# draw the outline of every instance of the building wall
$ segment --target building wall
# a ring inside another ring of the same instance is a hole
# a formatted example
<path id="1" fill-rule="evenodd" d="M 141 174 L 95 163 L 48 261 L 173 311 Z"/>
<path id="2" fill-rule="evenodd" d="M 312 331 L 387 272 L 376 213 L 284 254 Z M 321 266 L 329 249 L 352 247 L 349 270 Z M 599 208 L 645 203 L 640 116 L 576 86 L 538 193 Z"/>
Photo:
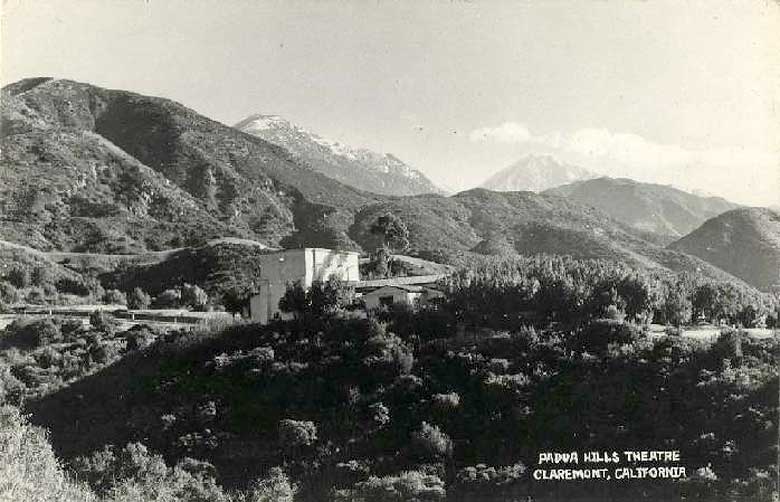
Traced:
<path id="1" fill-rule="evenodd" d="M 309 288 L 314 280 L 326 280 L 333 276 L 345 281 L 357 282 L 359 278 L 358 254 L 353 252 L 342 252 L 321 248 L 301 248 L 260 256 L 261 273 L 259 294 L 250 298 L 250 317 L 262 323 L 266 323 L 277 315 L 283 316 L 278 307 L 279 300 L 284 296 L 288 286 L 300 281 L 303 286 Z"/>
<path id="2" fill-rule="evenodd" d="M 392 297 L 392 303 L 404 303 L 413 304 L 416 299 L 420 297 L 421 293 L 411 292 L 390 286 L 387 286 L 375 291 L 365 294 L 361 297 L 364 302 L 366 310 L 373 310 L 379 308 L 381 305 L 381 299 L 385 297 Z"/>

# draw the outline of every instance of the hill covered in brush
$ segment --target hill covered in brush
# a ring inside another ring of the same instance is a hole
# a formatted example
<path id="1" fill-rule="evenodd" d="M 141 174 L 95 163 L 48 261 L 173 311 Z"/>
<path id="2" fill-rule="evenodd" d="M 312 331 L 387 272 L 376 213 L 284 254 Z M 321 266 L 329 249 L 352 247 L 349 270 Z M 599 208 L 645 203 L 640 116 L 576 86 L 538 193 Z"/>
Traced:
<path id="1" fill-rule="evenodd" d="M 547 193 L 566 197 L 581 204 L 598 208 L 616 220 L 624 223 L 636 229 L 661 236 L 667 243 L 689 233 L 709 219 L 739 206 L 719 197 L 702 197 L 665 185 L 639 182 L 624 178 L 600 178 L 578 181 L 548 190 Z"/>
<path id="2" fill-rule="evenodd" d="M 449 197 L 432 194 L 403 197 L 384 196 L 364 192 L 330 178 L 303 164 L 285 149 L 214 121 L 174 101 L 70 81 L 43 78 L 19 81 L 2 89 L 2 160 L 4 168 L 0 173 L 0 239 L 40 250 L 113 254 L 142 254 L 149 251 L 200 247 L 217 237 L 243 238 L 271 247 L 319 246 L 373 251 L 382 241 L 371 229 L 377 218 L 389 212 L 396 214 L 410 230 L 408 254 L 446 261 L 463 252 L 493 255 L 546 253 L 617 260 L 640 266 L 675 271 L 700 271 L 715 278 L 727 276 L 712 266 L 678 251 L 667 250 L 646 239 L 647 235 L 596 209 L 566 198 L 527 192 L 498 193 L 479 188 Z"/>
<path id="3" fill-rule="evenodd" d="M 173 101 L 69 81 L 43 78 L 24 80 L 5 87 L 2 92 L 2 170 L 0 174 L 0 238 L 42 249 L 108 252 L 134 252 L 198 244 L 217 236 L 247 237 L 271 244 L 317 240 L 319 244 L 354 246 L 343 233 L 349 217 L 345 210 L 353 210 L 373 200 L 373 196 L 339 183 L 295 162 L 284 149 L 209 119 Z"/>
<path id="4" fill-rule="evenodd" d="M 698 257 L 732 274 L 759 289 L 768 290 L 780 288 L 780 212 L 766 208 L 740 208 L 725 213 L 709 220 L 688 235 L 673 243 L 669 247 Z"/>

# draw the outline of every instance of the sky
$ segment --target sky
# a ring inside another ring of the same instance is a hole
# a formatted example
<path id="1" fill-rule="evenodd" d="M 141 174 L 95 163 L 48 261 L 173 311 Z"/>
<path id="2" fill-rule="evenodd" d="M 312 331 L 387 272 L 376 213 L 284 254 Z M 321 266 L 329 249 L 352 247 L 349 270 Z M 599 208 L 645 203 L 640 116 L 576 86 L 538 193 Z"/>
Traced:
<path id="1" fill-rule="evenodd" d="M 0 80 L 5 84 L 31 76 L 51 76 L 171 98 L 230 126 L 253 113 L 276 114 L 334 141 L 394 154 L 449 190 L 469 189 L 527 154 L 545 153 L 603 174 L 666 184 L 721 196 L 749 205 L 780 205 L 780 3 L 772 0 L 675 0 L 405 1 L 95 0 L 3 0 Z"/>

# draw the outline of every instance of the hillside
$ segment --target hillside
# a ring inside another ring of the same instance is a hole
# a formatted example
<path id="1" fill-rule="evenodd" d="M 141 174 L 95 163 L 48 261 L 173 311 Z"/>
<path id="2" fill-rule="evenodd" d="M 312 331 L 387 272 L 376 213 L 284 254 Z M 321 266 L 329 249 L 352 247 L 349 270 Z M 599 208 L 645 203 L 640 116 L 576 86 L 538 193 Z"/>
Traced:
<path id="1" fill-rule="evenodd" d="M 569 255 L 578 258 L 597 258 L 620 261 L 645 268 L 677 271 L 698 271 L 711 278 L 732 279 L 734 278 L 697 258 L 658 246 L 644 239 L 642 233 L 611 219 L 599 210 L 582 206 L 566 198 L 529 192 L 496 192 L 475 188 L 450 197 L 427 195 L 391 200 L 368 206 L 356 214 L 355 223 L 349 230 L 349 235 L 365 249 L 374 249 L 378 244 L 377 237 L 370 232 L 370 227 L 377 217 L 389 212 L 396 214 L 406 223 L 413 253 L 445 261 L 465 252 L 493 255 L 531 255 L 541 253 Z"/>
<path id="2" fill-rule="evenodd" d="M 606 258 L 648 267 L 682 271 L 701 270 L 712 277 L 725 275 L 697 259 L 653 244 L 643 233 L 610 218 L 602 212 L 565 198 L 531 193 L 499 193 L 477 188 L 451 197 L 429 194 L 404 197 L 379 196 L 344 185 L 296 161 L 290 153 L 261 139 L 210 120 L 173 101 L 64 80 L 30 79 L 3 88 L 2 117 L 3 170 L 0 174 L 0 239 L 46 251 L 137 255 L 155 251 L 200 247 L 216 238 L 247 239 L 269 247 L 314 246 L 374 250 L 380 239 L 369 231 L 376 218 L 390 211 L 400 216 L 410 230 L 411 251 L 418 256 L 442 261 L 463 253 L 502 254 L 566 254 L 583 258 Z M 171 258 L 185 258 L 180 263 L 193 263 L 184 250 Z"/>
<path id="3" fill-rule="evenodd" d="M 676 242 L 672 243 L 669 247 L 698 257 L 742 279 L 753 286 L 765 291 L 780 287 L 780 212 L 765 208 L 740 208 L 725 213 L 707 221 L 700 227 Z"/>
<path id="4" fill-rule="evenodd" d="M 0 174 L 0 238 L 42 249 L 123 253 L 200 244 L 214 237 L 233 236 L 253 239 L 275 246 L 287 239 L 296 242 L 314 240 L 321 244 L 348 247 L 355 245 L 343 234 L 349 220 L 349 211 L 373 201 L 375 197 L 341 184 L 295 162 L 285 150 L 207 118 L 173 101 L 69 81 L 42 78 L 24 80 L 5 87 L 2 92 L 2 162 L 5 168 Z"/>
<path id="5" fill-rule="evenodd" d="M 660 235 L 669 242 L 689 233 L 708 219 L 739 206 L 719 197 L 704 197 L 688 193 L 670 186 L 638 182 L 623 178 L 617 179 L 605 177 L 595 179 L 583 180 L 550 189 L 547 193 L 563 196 L 582 204 L 600 209 L 616 220 L 623 222 L 638 230 Z"/>
<path id="6" fill-rule="evenodd" d="M 539 192 L 554 187 L 580 180 L 595 178 L 595 174 L 581 167 L 563 163 L 548 155 L 528 155 L 515 163 L 505 168 L 492 176 L 481 185 L 482 188 L 498 191 L 530 191 Z"/>
<path id="7" fill-rule="evenodd" d="M 360 189 L 379 194 L 404 196 L 425 193 L 442 193 L 439 189 L 419 171 L 412 168 L 391 154 L 381 154 L 365 149 L 351 147 L 325 139 L 309 131 L 278 116 L 257 114 L 250 116 L 233 126 L 240 130 L 282 147 L 291 152 L 296 160 L 327 176 L 340 182 Z"/>

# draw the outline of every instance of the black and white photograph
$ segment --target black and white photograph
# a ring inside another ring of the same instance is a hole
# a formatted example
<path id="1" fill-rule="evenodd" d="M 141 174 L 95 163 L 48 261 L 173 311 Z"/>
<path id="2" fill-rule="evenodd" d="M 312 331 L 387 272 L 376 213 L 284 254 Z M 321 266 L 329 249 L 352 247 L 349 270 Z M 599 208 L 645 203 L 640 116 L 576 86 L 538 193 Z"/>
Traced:
<path id="1" fill-rule="evenodd" d="M 1 0 L 0 16 L 0 502 L 779 502 L 780 488 L 780 0 Z"/>

